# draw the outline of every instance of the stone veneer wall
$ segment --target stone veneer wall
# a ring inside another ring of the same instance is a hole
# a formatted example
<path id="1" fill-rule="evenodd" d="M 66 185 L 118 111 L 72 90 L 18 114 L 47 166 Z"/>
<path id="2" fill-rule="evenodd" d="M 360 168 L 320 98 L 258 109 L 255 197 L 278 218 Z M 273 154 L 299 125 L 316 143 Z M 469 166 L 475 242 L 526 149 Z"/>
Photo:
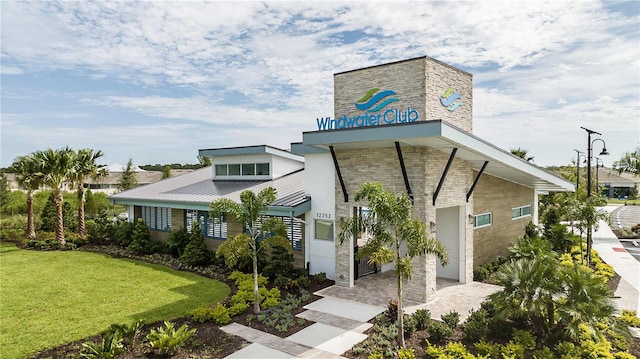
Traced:
<path id="1" fill-rule="evenodd" d="M 387 108 L 398 108 L 405 111 L 408 106 L 419 111 L 420 115 L 420 121 L 439 119 L 471 133 L 472 129 L 473 102 L 472 93 L 472 75 L 468 73 L 428 57 L 423 57 L 414 59 L 340 73 L 334 75 L 334 100 L 335 118 L 339 118 L 344 115 L 351 116 L 362 114 L 354 105 L 368 90 L 374 88 L 394 90 L 399 101 L 391 104 Z M 461 96 L 462 105 L 454 111 L 450 111 L 440 103 L 440 96 L 446 92 L 449 87 L 453 87 L 456 92 Z"/>
<path id="2" fill-rule="evenodd" d="M 495 177 L 483 173 L 473 193 L 474 201 L 473 214 L 492 212 L 493 216 L 491 226 L 474 229 L 474 265 L 478 266 L 493 260 L 498 256 L 503 256 L 509 253 L 507 248 L 523 235 L 525 226 L 532 220 L 532 216 L 512 220 L 512 208 L 531 205 L 534 214 L 534 189 Z"/>
<path id="3" fill-rule="evenodd" d="M 425 147 L 402 146 L 402 152 L 411 188 L 414 195 L 414 215 L 427 225 L 436 221 L 436 209 L 454 206 L 465 206 L 465 213 L 471 213 L 472 203 L 466 203 L 466 192 L 472 183 L 472 171 L 470 163 L 459 159 L 454 160 L 436 202 L 436 206 L 432 206 L 432 197 L 449 158 L 449 154 Z M 352 201 L 361 183 L 368 181 L 379 181 L 387 190 L 406 191 L 396 150 L 395 148 L 378 148 L 362 150 L 340 150 L 336 153 L 350 201 L 345 203 L 340 185 L 336 177 L 336 218 L 351 216 L 353 206 L 366 206 L 365 202 L 357 203 Z M 436 278 L 436 262 L 433 256 L 414 259 L 414 272 L 413 279 L 405 284 L 405 292 L 408 299 L 425 302 L 435 292 Z M 348 286 L 353 256 L 352 243 L 342 245 L 336 240 L 336 281 L 338 285 Z M 471 225 L 465 220 L 467 244 L 466 251 L 467 267 L 461 275 L 464 282 L 472 281 L 472 261 L 473 249 Z M 340 278 L 341 273 L 344 278 Z"/>

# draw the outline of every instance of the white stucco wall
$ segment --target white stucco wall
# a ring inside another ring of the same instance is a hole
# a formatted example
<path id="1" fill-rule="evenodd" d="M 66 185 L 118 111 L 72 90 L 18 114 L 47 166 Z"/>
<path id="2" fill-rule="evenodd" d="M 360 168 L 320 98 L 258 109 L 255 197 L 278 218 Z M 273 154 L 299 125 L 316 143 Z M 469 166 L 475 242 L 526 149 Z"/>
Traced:
<path id="1" fill-rule="evenodd" d="M 312 207 L 310 212 L 306 214 L 307 222 L 307 234 L 309 248 L 310 274 L 325 272 L 330 280 L 335 278 L 335 246 L 334 242 L 336 240 L 335 203 L 334 165 L 330 153 L 324 153 L 322 154 L 310 154 L 305 156 L 305 175 L 306 193 L 311 196 L 312 202 Z M 315 219 L 334 222 L 333 241 L 323 240 L 315 238 Z"/>

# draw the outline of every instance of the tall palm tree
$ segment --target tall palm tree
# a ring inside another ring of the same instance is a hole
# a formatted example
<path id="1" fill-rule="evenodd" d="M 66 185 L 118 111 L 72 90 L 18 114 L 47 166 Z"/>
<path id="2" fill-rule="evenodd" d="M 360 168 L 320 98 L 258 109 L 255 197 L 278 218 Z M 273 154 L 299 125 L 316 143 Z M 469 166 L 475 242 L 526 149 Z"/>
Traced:
<path id="1" fill-rule="evenodd" d="M 63 207 L 62 186 L 69 177 L 73 167 L 74 151 L 68 147 L 58 149 L 54 150 L 50 148 L 33 153 L 33 157 L 37 162 L 37 166 L 39 170 L 43 175 L 43 183 L 51 189 L 54 195 L 57 215 L 56 216 L 57 225 L 55 233 L 57 239 L 62 245 L 66 244 L 64 236 Z"/>
<path id="2" fill-rule="evenodd" d="M 640 147 L 638 147 L 632 152 L 626 152 L 618 161 L 614 162 L 613 167 L 618 173 L 624 172 L 633 174 L 635 176 L 640 176 Z"/>
<path id="3" fill-rule="evenodd" d="M 528 162 L 533 162 L 534 158 L 534 156 L 532 156 L 528 155 L 528 150 L 517 147 L 519 148 L 514 148 L 510 150 L 511 153 L 516 156 L 519 157 Z"/>
<path id="4" fill-rule="evenodd" d="M 393 262 L 395 264 L 397 288 L 397 305 L 398 345 L 404 347 L 403 292 L 403 280 L 410 280 L 413 272 L 412 258 L 428 254 L 433 254 L 438 258 L 443 266 L 447 264 L 448 258 L 445 247 L 436 239 L 427 235 L 426 225 L 418 219 L 413 217 L 413 205 L 407 193 L 396 194 L 386 191 L 380 183 L 374 182 L 368 182 L 360 185 L 359 189 L 355 196 L 355 201 L 367 200 L 371 214 L 363 218 L 357 217 L 342 219 L 338 235 L 341 245 L 356 233 L 364 230 L 373 235 L 371 239 L 358 251 L 358 258 L 370 257 L 370 264 L 374 263 L 381 264 Z M 406 245 L 406 253 L 402 253 L 400 248 Z"/>
<path id="5" fill-rule="evenodd" d="M 30 155 L 17 157 L 12 166 L 15 172 L 15 177 L 18 184 L 20 186 L 27 191 L 27 234 L 28 238 L 34 238 L 36 235 L 34 222 L 33 199 L 33 193 L 43 185 L 43 174 L 38 170 L 37 162 L 34 157 Z"/>
<path id="6" fill-rule="evenodd" d="M 107 171 L 96 164 L 96 160 L 104 155 L 101 150 L 95 151 L 89 148 L 79 150 L 74 154 L 72 170 L 69 175 L 71 186 L 77 190 L 78 204 L 78 232 L 80 236 L 84 237 L 86 233 L 85 228 L 85 216 L 84 209 L 86 200 L 85 195 L 86 190 L 84 186 L 85 181 L 89 178 L 93 178 L 95 179 L 107 176 Z"/>

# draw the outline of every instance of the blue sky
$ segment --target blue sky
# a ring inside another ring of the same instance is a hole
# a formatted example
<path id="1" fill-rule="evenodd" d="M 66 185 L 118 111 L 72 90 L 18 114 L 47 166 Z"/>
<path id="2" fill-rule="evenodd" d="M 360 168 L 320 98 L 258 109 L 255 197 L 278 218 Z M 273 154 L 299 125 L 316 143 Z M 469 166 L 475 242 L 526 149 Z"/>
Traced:
<path id="1" fill-rule="evenodd" d="M 574 148 L 586 151 L 587 137 L 581 126 L 601 132 L 611 156 L 603 157 L 606 166 L 640 144 L 640 2 L 556 1 L 359 2 L 29 2 L 1 1 L 1 128 L 0 166 L 8 166 L 16 157 L 49 147 L 95 148 L 105 152 L 101 164 L 124 163 L 131 157 L 136 165 L 160 163 L 196 163 L 197 149 L 266 144 L 286 149 L 301 138 L 301 132 L 317 130 L 316 117 L 333 114 L 333 73 L 426 55 L 474 74 L 474 134 L 507 150 L 521 146 L 535 156 L 535 163 L 542 166 L 568 164 L 575 156 Z M 603 143 L 595 142 L 597 152 Z"/>

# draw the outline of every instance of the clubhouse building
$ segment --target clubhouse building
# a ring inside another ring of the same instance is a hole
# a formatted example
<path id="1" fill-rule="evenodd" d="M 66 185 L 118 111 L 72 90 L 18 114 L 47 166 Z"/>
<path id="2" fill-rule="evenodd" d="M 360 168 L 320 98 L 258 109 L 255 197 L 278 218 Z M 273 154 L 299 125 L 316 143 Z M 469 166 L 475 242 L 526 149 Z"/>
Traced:
<path id="1" fill-rule="evenodd" d="M 367 242 L 366 233 L 342 244 L 336 239 L 338 219 L 357 215 L 367 210 L 366 203 L 354 202 L 354 196 L 360 184 L 369 181 L 381 182 L 386 189 L 407 192 L 414 203 L 414 213 L 448 250 L 449 265 L 442 267 L 432 255 L 414 258 L 414 277 L 404 286 L 407 299 L 425 302 L 436 289 L 436 278 L 445 278 L 467 283 L 473 280 L 473 268 L 507 253 L 507 247 L 523 234 L 527 222 L 537 223 L 538 194 L 553 191 L 574 191 L 574 185 L 473 135 L 472 75 L 427 56 L 334 74 L 334 115 L 316 118 L 317 130 L 303 133 L 302 142 L 292 143 L 290 151 L 263 145 L 229 148 L 200 149 L 198 155 L 212 157 L 212 166 L 110 196 L 114 203 L 128 205 L 130 219 L 143 218 L 150 228 L 154 239 L 162 240 L 172 229 L 190 229 L 197 220 L 212 250 L 231 235 L 243 231 L 243 225 L 225 217 L 213 218 L 208 213 L 208 203 L 220 198 L 228 198 L 239 202 L 242 190 L 258 191 L 270 186 L 277 190 L 278 198 L 269 208 L 267 214 L 281 218 L 287 225 L 297 264 L 308 268 L 311 274 L 322 272 L 342 286 L 357 286 L 357 278 L 372 272 L 392 270 L 391 264 L 374 269 L 354 259 L 357 248 Z"/>

